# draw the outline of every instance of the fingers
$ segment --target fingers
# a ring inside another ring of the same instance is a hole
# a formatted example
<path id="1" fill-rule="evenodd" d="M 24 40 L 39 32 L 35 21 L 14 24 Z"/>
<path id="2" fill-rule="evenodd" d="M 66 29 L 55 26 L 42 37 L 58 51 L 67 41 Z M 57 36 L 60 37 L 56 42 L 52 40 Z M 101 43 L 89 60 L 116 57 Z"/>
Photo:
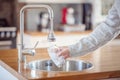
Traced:
<path id="1" fill-rule="evenodd" d="M 66 59 L 71 56 L 67 55 L 64 55 L 64 57 L 63 55 L 64 59 Z"/>
<path id="2" fill-rule="evenodd" d="M 64 58 L 65 59 L 69 57 L 70 57 L 69 54 L 69 52 L 67 48 L 63 49 L 65 48 L 61 49 L 61 50 L 62 51 L 58 52 L 58 56 L 63 56 Z"/>
<path id="3" fill-rule="evenodd" d="M 68 48 L 63 47 L 65 48 L 61 47 L 55 47 L 57 46 L 50 48 L 51 52 L 52 52 L 56 53 L 59 58 L 61 56 L 65 59 L 69 57 L 71 56 L 69 56 L 69 52 Z"/>

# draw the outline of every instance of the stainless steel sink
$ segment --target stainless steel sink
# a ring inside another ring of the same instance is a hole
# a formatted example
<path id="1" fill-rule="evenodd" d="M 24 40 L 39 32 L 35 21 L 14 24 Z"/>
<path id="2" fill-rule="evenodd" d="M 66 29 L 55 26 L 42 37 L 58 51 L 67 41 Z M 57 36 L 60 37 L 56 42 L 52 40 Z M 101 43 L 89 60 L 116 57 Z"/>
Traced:
<path id="1" fill-rule="evenodd" d="M 38 60 L 30 62 L 27 64 L 27 68 L 34 70 L 38 70 L 51 71 L 67 71 L 65 72 L 74 71 L 80 71 L 84 70 L 89 69 L 93 66 L 92 63 L 80 60 L 66 60 L 65 64 L 61 67 L 60 68 L 55 65 L 52 60 Z"/>

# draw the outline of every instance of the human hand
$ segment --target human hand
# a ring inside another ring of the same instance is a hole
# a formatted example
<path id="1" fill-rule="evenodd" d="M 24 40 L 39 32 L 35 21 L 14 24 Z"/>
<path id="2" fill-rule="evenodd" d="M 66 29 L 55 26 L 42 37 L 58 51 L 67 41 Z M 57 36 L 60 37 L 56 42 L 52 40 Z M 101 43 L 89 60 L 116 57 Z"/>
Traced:
<path id="1" fill-rule="evenodd" d="M 62 47 L 58 49 L 60 50 L 58 52 L 57 50 L 57 55 L 60 56 L 61 56 L 65 59 L 68 59 L 66 58 L 70 57 L 70 53 L 68 47 Z"/>
<path id="2" fill-rule="evenodd" d="M 52 61 L 57 65 L 55 66 L 61 67 L 63 67 L 61 66 L 65 63 L 65 59 L 68 57 L 65 53 L 64 55 L 61 53 L 64 53 L 64 48 L 57 47 L 55 44 L 54 46 L 52 46 L 47 49 L 50 57 L 51 57 Z"/>

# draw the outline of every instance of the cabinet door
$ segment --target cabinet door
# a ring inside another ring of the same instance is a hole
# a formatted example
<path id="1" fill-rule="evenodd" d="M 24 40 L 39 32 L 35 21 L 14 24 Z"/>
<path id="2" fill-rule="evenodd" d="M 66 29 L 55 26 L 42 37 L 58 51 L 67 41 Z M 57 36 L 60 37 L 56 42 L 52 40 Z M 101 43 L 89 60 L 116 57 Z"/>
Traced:
<path id="1" fill-rule="evenodd" d="M 28 80 L 26 79 L 14 70 L 6 64 L 0 60 L 0 80 Z M 7 75 L 6 76 L 6 74 L 7 74 Z"/>
<path id="2" fill-rule="evenodd" d="M 5 25 L 5 27 L 8 26 L 6 27 L 10 26 L 14 26 L 14 15 L 15 17 L 14 12 L 14 7 L 15 9 L 14 4 L 14 0 L 13 1 L 9 0 L 0 0 L 0 26 L 4 27 Z"/>

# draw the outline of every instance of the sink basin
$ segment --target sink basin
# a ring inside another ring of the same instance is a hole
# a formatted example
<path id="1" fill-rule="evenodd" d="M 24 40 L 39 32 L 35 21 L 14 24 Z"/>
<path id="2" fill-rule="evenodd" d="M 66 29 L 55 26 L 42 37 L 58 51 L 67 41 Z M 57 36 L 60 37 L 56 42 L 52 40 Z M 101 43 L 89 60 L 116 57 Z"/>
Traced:
<path id="1" fill-rule="evenodd" d="M 27 68 L 34 70 L 38 70 L 51 71 L 63 71 L 67 72 L 72 71 L 80 71 L 84 70 L 89 69 L 93 66 L 92 63 L 80 60 L 66 60 L 65 64 L 61 67 L 60 68 L 55 65 L 52 60 L 35 60 L 37 61 L 32 61 L 27 64 Z"/>

